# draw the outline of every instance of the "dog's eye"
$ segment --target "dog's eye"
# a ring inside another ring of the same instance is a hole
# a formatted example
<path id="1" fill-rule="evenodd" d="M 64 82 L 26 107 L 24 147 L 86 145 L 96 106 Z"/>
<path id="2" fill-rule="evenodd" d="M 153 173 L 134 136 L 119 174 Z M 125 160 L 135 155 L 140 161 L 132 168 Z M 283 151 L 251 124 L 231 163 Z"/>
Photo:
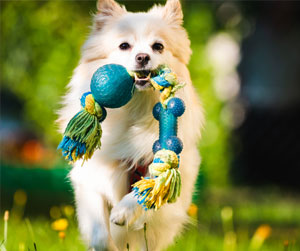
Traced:
<path id="1" fill-rule="evenodd" d="M 130 49 L 130 47 L 129 43 L 125 42 L 121 44 L 120 43 L 119 48 L 122 50 L 126 50 Z"/>
<path id="2" fill-rule="evenodd" d="M 152 49 L 156 51 L 160 51 L 161 52 L 164 48 L 163 44 L 159 43 L 155 43 L 152 45 Z"/>

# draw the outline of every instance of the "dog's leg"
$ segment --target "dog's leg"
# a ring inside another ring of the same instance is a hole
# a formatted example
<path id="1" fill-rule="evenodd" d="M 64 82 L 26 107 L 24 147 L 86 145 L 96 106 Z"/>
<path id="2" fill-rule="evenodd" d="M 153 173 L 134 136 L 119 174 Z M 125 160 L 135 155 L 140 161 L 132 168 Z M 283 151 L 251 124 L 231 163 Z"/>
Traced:
<path id="1" fill-rule="evenodd" d="M 94 190 L 84 185 L 75 186 L 75 193 L 77 205 L 77 211 L 79 224 L 82 235 L 92 250 L 99 251 L 105 250 L 110 251 L 116 251 L 117 249 L 115 245 L 112 240 L 110 232 L 109 223 L 109 207 L 107 199 L 102 195 L 98 193 Z"/>
<path id="2" fill-rule="evenodd" d="M 137 200 L 133 192 L 130 192 L 130 193 L 123 197 L 121 201 L 115 206 L 113 208 L 111 212 L 110 219 L 111 222 L 117 225 L 122 226 L 127 226 L 135 230 L 137 230 L 142 229 L 146 220 L 146 212 L 137 202 Z"/>

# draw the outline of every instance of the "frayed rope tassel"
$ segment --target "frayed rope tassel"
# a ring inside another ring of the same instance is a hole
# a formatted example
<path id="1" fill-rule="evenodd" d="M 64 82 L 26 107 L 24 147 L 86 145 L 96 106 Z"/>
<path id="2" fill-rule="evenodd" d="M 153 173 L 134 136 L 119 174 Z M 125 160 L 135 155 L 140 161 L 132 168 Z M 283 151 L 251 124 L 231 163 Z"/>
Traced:
<path id="1" fill-rule="evenodd" d="M 105 119 L 106 115 L 106 110 L 97 103 L 94 98 L 91 92 L 86 92 L 80 99 L 82 107 L 82 110 L 79 112 L 70 120 L 64 133 L 64 136 L 57 149 L 62 149 L 63 156 L 72 163 L 82 158 L 85 160 L 87 160 L 91 158 L 95 150 L 101 147 L 101 140 L 102 131 L 100 123 Z"/>
<path id="2" fill-rule="evenodd" d="M 150 174 L 156 178 L 144 178 L 133 185 L 133 190 L 135 194 L 138 198 L 138 203 L 142 205 L 146 209 L 153 209 L 158 210 L 163 204 L 167 203 L 171 203 L 175 202 L 180 195 L 181 185 L 181 178 L 179 170 L 178 172 L 179 161 L 178 157 L 176 153 L 170 150 L 163 149 L 155 153 L 153 163 L 149 167 Z"/>

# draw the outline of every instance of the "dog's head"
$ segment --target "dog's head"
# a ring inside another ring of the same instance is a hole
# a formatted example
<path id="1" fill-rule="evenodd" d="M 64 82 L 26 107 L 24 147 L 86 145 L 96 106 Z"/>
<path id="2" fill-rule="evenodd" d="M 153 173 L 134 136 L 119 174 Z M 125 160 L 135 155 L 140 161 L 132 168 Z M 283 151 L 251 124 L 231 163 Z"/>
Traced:
<path id="1" fill-rule="evenodd" d="M 136 85 L 138 89 L 144 89 L 149 86 L 148 77 L 159 65 L 166 64 L 172 67 L 172 65 L 179 62 L 184 64 L 188 63 L 191 52 L 190 47 L 190 42 L 185 31 L 182 26 L 182 20 L 183 16 L 179 0 L 168 0 L 165 6 L 155 6 L 147 12 L 134 13 L 126 11 L 125 7 L 119 5 L 113 0 L 98 0 L 97 7 L 98 11 L 95 16 L 91 35 L 88 40 L 83 49 L 83 60 L 87 62 L 98 60 L 103 60 L 107 63 L 114 63 L 122 65 L 129 70 L 137 72 L 136 79 Z"/>

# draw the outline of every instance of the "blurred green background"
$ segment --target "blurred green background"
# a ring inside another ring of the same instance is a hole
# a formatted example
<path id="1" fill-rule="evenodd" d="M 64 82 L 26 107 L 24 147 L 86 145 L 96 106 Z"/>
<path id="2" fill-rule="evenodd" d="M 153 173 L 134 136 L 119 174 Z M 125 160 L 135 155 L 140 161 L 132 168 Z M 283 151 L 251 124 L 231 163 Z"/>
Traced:
<path id="1" fill-rule="evenodd" d="M 188 31 L 192 44 L 193 55 L 189 66 L 194 84 L 201 98 L 205 110 L 206 122 L 199 148 L 202 158 L 201 168 L 194 194 L 194 203 L 188 212 L 196 223 L 187 230 L 169 250 L 300 250 L 300 240 L 299 153 L 299 105 L 300 101 L 299 78 L 299 27 L 299 4 L 295 2 L 262 2 L 182 1 L 185 16 L 184 26 Z M 95 1 L 1 1 L 1 76 L 1 122 L 0 126 L 1 162 L 1 215 L 6 210 L 11 211 L 9 220 L 0 220 L 0 248 L 6 250 L 35 250 L 34 242 L 38 250 L 85 250 L 77 230 L 74 214 L 72 190 L 66 176 L 70 168 L 55 149 L 61 137 L 54 122 L 57 117 L 55 112 L 60 106 L 60 97 L 66 92 L 65 88 L 79 59 L 80 49 L 88 35 L 91 22 L 91 14 L 96 12 Z M 131 11 L 144 11 L 160 1 L 119 1 Z M 60 219 L 66 220 L 68 227 L 61 221 L 62 229 L 58 230 L 51 224 Z M 7 223 L 8 227 L 7 239 L 4 228 Z"/>

